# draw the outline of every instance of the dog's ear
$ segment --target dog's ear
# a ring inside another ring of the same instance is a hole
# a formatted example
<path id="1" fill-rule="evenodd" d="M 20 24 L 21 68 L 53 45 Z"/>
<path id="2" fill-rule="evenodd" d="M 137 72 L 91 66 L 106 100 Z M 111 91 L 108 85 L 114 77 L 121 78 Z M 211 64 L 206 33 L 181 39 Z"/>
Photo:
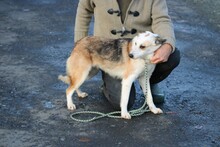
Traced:
<path id="1" fill-rule="evenodd" d="M 162 44 L 166 42 L 166 39 L 164 39 L 159 36 L 157 36 L 155 40 L 155 44 L 158 45 Z"/>

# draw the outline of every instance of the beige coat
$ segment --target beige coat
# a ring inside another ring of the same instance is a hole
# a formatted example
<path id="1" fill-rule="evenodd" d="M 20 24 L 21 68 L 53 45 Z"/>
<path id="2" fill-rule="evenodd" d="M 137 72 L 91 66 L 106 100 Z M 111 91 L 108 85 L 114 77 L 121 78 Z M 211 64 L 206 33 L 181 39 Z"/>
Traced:
<path id="1" fill-rule="evenodd" d="M 100 36 L 112 38 L 132 38 L 139 33 L 146 31 L 150 31 L 158 34 L 162 37 L 166 38 L 168 43 L 175 49 L 175 37 L 172 23 L 169 14 L 168 16 L 168 11 L 167 7 L 166 0 L 132 0 L 128 8 L 124 22 L 123 24 L 120 17 L 119 6 L 116 0 L 79 0 L 76 19 L 75 24 L 75 35 L 74 33 L 75 42 L 80 39 L 88 35 L 89 24 L 94 14 L 94 36 Z"/>

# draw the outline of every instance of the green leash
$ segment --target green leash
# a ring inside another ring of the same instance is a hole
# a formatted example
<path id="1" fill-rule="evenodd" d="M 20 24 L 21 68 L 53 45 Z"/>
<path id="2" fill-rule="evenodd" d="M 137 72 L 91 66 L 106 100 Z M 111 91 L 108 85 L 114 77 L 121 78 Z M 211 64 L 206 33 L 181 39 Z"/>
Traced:
<path id="1" fill-rule="evenodd" d="M 84 122 L 84 123 L 93 121 L 99 119 L 106 117 L 111 118 L 121 118 L 120 113 L 121 115 L 121 111 L 116 111 L 108 113 L 104 113 L 93 111 L 79 111 L 81 112 L 76 112 L 71 114 L 70 117 L 73 120 L 79 122 Z M 147 84 L 146 86 L 145 101 L 143 105 L 139 108 L 134 110 L 129 111 L 130 115 L 134 117 L 135 116 L 139 116 L 145 113 L 150 111 L 148 106 L 147 103 L 146 99 L 147 95 Z M 74 116 L 80 115 L 82 114 L 93 115 L 97 115 L 89 119 L 79 119 Z M 147 63 L 145 63 L 145 78 L 147 78 L 148 72 L 147 67 Z"/>

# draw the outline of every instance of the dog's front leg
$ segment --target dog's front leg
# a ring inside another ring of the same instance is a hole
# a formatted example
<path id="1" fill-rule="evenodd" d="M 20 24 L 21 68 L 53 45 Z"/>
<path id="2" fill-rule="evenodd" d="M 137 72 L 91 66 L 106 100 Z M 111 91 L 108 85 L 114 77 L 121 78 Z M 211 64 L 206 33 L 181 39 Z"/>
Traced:
<path id="1" fill-rule="evenodd" d="M 129 77 L 125 79 L 122 79 L 122 83 L 121 98 L 120 104 L 121 110 L 121 117 L 125 119 L 131 119 L 131 115 L 129 113 L 127 109 L 129 98 L 131 87 L 132 84 L 135 78 L 133 77 Z"/>
<path id="2" fill-rule="evenodd" d="M 150 86 L 150 78 L 149 78 L 150 76 L 146 78 L 144 77 L 146 76 L 142 76 L 138 79 L 139 81 L 140 86 L 141 84 L 142 89 L 147 101 L 147 103 L 151 112 L 155 113 L 153 114 L 159 114 L 164 112 L 159 108 L 156 107 L 153 101 L 153 99 Z M 147 96 L 146 94 L 147 91 Z"/>

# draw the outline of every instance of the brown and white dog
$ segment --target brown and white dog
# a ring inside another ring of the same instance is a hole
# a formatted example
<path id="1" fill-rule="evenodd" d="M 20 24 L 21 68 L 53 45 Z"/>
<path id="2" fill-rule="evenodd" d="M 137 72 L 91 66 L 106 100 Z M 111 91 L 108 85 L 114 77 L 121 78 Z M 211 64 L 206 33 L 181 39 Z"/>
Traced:
<path id="1" fill-rule="evenodd" d="M 145 94 L 147 88 L 147 103 L 151 112 L 158 114 L 162 113 L 162 110 L 158 108 L 154 105 L 150 88 L 149 80 L 152 73 L 154 71 L 155 65 L 150 62 L 150 59 L 153 55 L 155 50 L 157 50 L 166 40 L 161 38 L 157 35 L 147 31 L 147 32 L 140 34 L 132 39 L 107 39 L 107 38 L 91 36 L 92 37 L 86 37 L 77 42 L 70 56 L 67 61 L 66 68 L 67 76 L 60 75 L 58 78 L 69 85 L 66 91 L 67 102 L 67 106 L 69 110 L 74 110 L 76 108 L 72 100 L 72 96 L 75 90 L 77 92 L 78 96 L 83 98 L 89 95 L 88 94 L 79 90 L 79 88 L 88 77 L 94 76 L 93 69 L 100 69 L 107 73 L 113 77 L 122 79 L 122 86 L 120 106 L 121 108 L 121 117 L 127 119 L 131 119 L 131 115 L 129 113 L 127 109 L 128 100 L 131 87 L 132 83 L 138 78 L 140 84 Z M 145 68 L 145 64 L 147 64 L 148 76 L 146 79 L 144 75 Z"/>

